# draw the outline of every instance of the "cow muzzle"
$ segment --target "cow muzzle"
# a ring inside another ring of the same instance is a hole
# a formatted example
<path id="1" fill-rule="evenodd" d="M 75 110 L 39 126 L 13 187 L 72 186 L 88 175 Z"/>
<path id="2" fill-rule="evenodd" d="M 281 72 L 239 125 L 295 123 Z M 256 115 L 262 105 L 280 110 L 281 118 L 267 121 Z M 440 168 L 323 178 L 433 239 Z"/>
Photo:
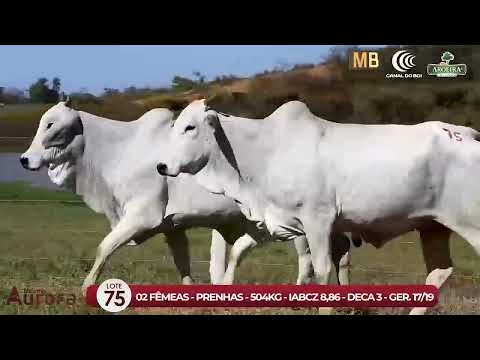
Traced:
<path id="1" fill-rule="evenodd" d="M 159 163 L 158 163 L 156 168 L 158 173 L 163 176 L 175 177 L 179 175 L 180 171 L 179 169 L 176 169 L 168 166 L 167 164 L 161 162 Z"/>
<path id="2" fill-rule="evenodd" d="M 156 168 L 158 173 L 163 176 L 169 176 L 168 171 L 168 167 L 165 163 L 161 163 L 161 162 L 157 164 Z"/>
<path id="3" fill-rule="evenodd" d="M 23 167 L 23 168 L 27 169 L 29 168 L 28 163 L 29 165 L 29 161 L 28 158 L 24 157 L 20 157 L 20 162 Z"/>
<path id="4" fill-rule="evenodd" d="M 39 157 L 22 155 L 19 160 L 23 168 L 24 168 L 31 171 L 36 171 L 40 169 L 42 164 L 41 163 L 41 158 Z"/>

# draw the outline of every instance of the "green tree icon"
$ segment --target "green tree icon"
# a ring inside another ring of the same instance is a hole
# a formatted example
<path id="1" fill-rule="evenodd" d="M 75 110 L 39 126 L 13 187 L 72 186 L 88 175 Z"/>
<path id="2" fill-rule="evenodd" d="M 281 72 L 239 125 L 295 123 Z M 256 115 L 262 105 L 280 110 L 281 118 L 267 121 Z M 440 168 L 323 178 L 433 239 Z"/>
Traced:
<path id="1" fill-rule="evenodd" d="M 452 61 L 454 59 L 454 55 L 450 52 L 446 51 L 448 52 L 444 52 L 441 58 L 441 60 L 445 62 L 448 65 L 450 61 Z"/>

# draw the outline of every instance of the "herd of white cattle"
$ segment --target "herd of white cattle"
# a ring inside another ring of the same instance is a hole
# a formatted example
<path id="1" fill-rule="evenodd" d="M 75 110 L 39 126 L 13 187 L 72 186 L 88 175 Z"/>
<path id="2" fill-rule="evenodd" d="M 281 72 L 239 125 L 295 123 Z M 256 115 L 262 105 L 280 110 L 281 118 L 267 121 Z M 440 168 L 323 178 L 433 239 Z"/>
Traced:
<path id="1" fill-rule="evenodd" d="M 211 282 L 215 284 L 233 284 L 235 270 L 241 258 L 256 245 L 274 241 L 293 241 L 298 255 L 298 285 L 314 281 L 320 284 L 328 283 L 333 262 L 339 284 L 348 284 L 351 241 L 358 246 L 363 241 L 378 248 L 393 238 L 413 230 L 419 231 L 427 272 L 426 283 L 441 287 L 453 272 L 448 240 L 452 231 L 463 237 L 480 254 L 480 179 L 480 133 L 471 128 L 439 122 L 426 122 L 416 125 L 367 125 L 334 123 L 315 116 L 303 102 L 295 101 L 285 103 L 264 119 L 247 119 L 220 113 L 209 107 L 206 100 L 194 100 L 174 120 L 174 113 L 167 109 L 150 110 L 137 120 L 130 122 L 116 121 L 73 109 L 68 98 L 50 108 L 41 118 L 36 134 L 29 148 L 19 159 L 23 167 L 33 171 L 47 166 L 49 177 L 55 184 L 81 195 L 88 206 L 96 212 L 105 214 L 111 225 L 111 231 L 98 246 L 95 262 L 82 287 L 83 291 L 95 282 L 108 257 L 122 245 L 138 245 L 160 232 L 165 235 L 183 284 L 192 284 L 187 229 L 201 227 L 212 228 L 210 270 Z M 410 314 L 424 314 L 427 308 L 413 308 Z M 232 245 L 229 254 L 227 243 Z"/>

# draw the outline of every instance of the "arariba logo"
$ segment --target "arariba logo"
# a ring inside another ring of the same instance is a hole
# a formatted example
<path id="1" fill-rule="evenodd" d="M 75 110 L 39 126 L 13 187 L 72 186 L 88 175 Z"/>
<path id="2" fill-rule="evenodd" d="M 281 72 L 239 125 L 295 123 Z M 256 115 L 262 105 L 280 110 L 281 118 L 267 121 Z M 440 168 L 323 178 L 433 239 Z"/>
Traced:
<path id="1" fill-rule="evenodd" d="M 441 62 L 437 64 L 428 64 L 427 69 L 427 74 L 433 76 L 441 78 L 450 78 L 460 76 L 465 76 L 467 73 L 467 64 L 451 64 L 450 62 L 454 60 L 455 56 L 451 52 L 447 51 L 442 54 L 441 58 Z"/>
<path id="2" fill-rule="evenodd" d="M 76 301 L 75 294 L 56 293 L 56 294 L 48 292 L 43 289 L 24 289 L 22 294 L 20 294 L 16 287 L 13 287 L 7 300 L 7 305 L 28 305 L 32 306 L 47 305 L 61 304 L 70 305 L 74 305 Z"/>

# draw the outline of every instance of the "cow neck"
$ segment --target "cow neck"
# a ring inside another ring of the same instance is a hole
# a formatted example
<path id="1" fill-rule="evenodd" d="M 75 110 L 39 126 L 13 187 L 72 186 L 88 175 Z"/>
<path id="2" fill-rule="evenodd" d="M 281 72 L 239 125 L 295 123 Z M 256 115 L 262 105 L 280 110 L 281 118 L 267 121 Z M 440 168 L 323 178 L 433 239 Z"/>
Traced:
<path id="1" fill-rule="evenodd" d="M 260 199 L 255 195 L 256 191 L 255 186 L 262 175 L 259 169 L 265 169 L 264 165 L 267 154 L 263 145 L 268 139 L 261 135 L 265 120 L 257 120 L 242 118 L 236 118 L 232 116 L 226 117 L 219 115 L 220 127 L 215 132 L 215 136 L 218 146 L 214 147 L 214 151 L 207 165 L 197 176 L 199 182 L 213 192 L 223 194 L 241 203 L 242 211 L 247 209 L 247 217 L 259 211 Z M 255 154 L 253 159 L 251 154 Z"/>
<path id="2" fill-rule="evenodd" d="M 120 152 L 125 145 L 125 139 L 132 134 L 132 124 L 128 122 L 124 122 L 107 119 L 84 112 L 78 111 L 83 125 L 85 145 L 82 157 L 77 163 L 76 192 L 84 197 L 87 202 L 90 199 L 92 207 L 96 208 L 95 204 L 97 195 L 108 193 L 109 186 L 102 170 L 115 165 L 113 162 L 118 158 L 111 155 Z"/>

